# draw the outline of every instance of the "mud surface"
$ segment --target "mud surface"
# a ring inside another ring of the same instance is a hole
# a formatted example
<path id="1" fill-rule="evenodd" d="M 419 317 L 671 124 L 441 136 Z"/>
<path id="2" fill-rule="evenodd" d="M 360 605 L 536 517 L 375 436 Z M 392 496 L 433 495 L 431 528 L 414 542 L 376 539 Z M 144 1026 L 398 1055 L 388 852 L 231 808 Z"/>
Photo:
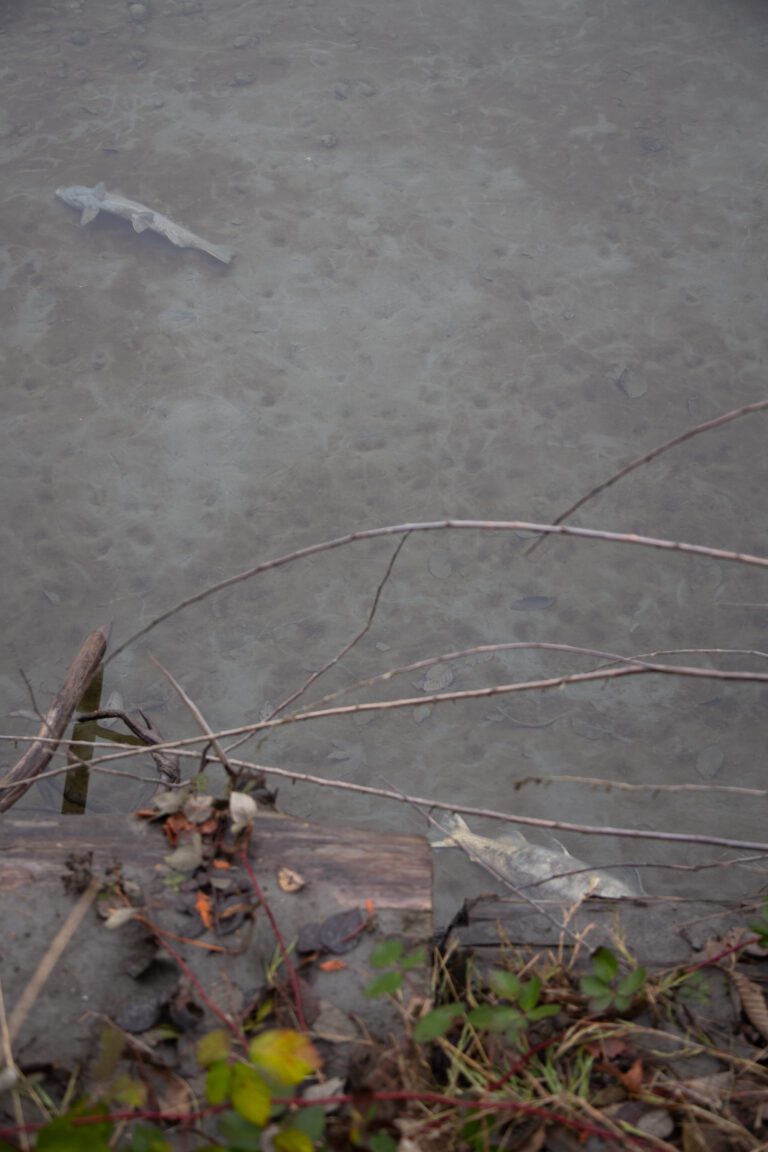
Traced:
<path id="1" fill-rule="evenodd" d="M 444 516 L 548 520 L 627 461 L 689 426 L 765 395 L 765 144 L 768 13 L 760 3 L 557 0 L 393 3 L 156 1 L 67 3 L 0 3 L 2 238 L 0 245 L 4 606 L 1 714 L 30 708 L 19 665 L 44 700 L 85 633 L 111 618 L 117 641 L 181 598 L 254 563 L 357 528 Z M 622 793 L 560 783 L 514 789 L 519 778 L 574 774 L 632 783 L 762 786 L 765 694 L 759 686 L 644 678 L 633 682 L 297 726 L 259 750 L 263 762 L 460 801 L 574 820 L 764 839 L 764 800 L 718 792 Z M 630 653 L 697 647 L 766 649 L 766 580 L 756 569 L 585 542 L 552 541 L 527 559 L 517 535 L 442 534 L 410 538 L 385 589 L 372 631 L 321 684 L 324 692 L 427 655 L 504 640 L 559 641 Z M 393 542 L 349 548 L 283 569 L 188 610 L 109 666 L 107 689 L 144 708 L 167 735 L 193 728 L 147 651 L 170 667 L 216 728 L 257 719 L 344 647 L 366 620 Z M 757 552 L 765 551 L 765 416 L 757 416 L 691 442 L 605 493 L 578 522 Z M 54 188 L 100 182 L 239 252 L 231 268 L 102 214 L 84 229 Z M 420 828 L 416 814 L 324 791 L 284 787 L 279 801 L 288 811 L 382 827 Z M 591 667 L 584 659 L 530 653 L 468 659 L 453 666 L 456 689 Z M 576 854 L 600 861 L 702 863 L 721 853 L 569 839 Z M 646 888 L 736 895 L 760 882 L 751 872 L 644 872 Z M 97 811 L 134 804 L 142 790 L 101 778 L 91 788 Z M 448 888 L 462 886 L 469 872 L 440 856 Z M 424 673 L 400 683 L 404 695 L 424 691 Z M 57 806 L 51 785 L 27 803 Z"/>

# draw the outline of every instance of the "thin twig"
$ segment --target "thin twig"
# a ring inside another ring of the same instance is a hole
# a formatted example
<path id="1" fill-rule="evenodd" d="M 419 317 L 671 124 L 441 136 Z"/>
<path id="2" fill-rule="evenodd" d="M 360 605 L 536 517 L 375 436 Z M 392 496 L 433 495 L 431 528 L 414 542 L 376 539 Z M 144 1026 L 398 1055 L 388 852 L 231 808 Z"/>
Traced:
<path id="1" fill-rule="evenodd" d="M 95 899 L 101 887 L 101 882 L 94 877 L 71 910 L 59 930 L 54 937 L 10 1015 L 9 1022 L 9 1032 L 11 1043 L 15 1041 L 25 1020 L 41 991 Z"/>
<path id="2" fill-rule="evenodd" d="M 308 1027 L 304 1012 L 303 1003 L 297 973 L 281 930 L 261 887 L 248 857 L 249 837 L 247 830 L 243 849 L 240 853 L 241 862 L 248 876 L 256 895 L 268 918 L 291 984 L 297 1021 L 301 1031 L 308 1032 Z"/>
<path id="3" fill-rule="evenodd" d="M 667 832 L 611 826 L 593 826 L 500 812 L 496 810 L 441 801 L 428 797 L 408 796 L 406 801 L 437 809 L 549 830 L 574 832 L 585 835 L 602 835 L 685 844 L 711 845 L 739 850 L 768 853 L 768 842 L 740 840 L 716 836 Z M 324 777 L 256 763 L 245 760 L 230 758 L 232 767 L 256 774 L 272 775 L 328 788 L 403 802 L 400 793 L 385 789 L 343 781 L 331 780 Z M 198 736 L 161 746 L 182 756 L 197 758 L 197 752 L 185 746 L 201 741 L 202 737 Z M 116 752 L 92 762 L 91 767 L 98 767 L 99 763 L 137 754 L 138 749 L 129 748 L 124 752 Z M 220 738 L 239 733 L 242 729 L 216 734 Z"/>
<path id="4" fill-rule="evenodd" d="M 16 1087 L 19 1079 L 19 1072 L 14 1060 L 2 986 L 0 979 L 0 1033 L 3 1060 L 0 1069 L 1 1092 L 10 1088 L 12 1092 L 12 1101 L 15 1121 L 18 1126 L 22 1152 L 26 1152 L 30 1147 L 28 1134 L 23 1129 L 25 1121 L 20 1095 Z"/>
<path id="5" fill-rule="evenodd" d="M 445 519 L 437 521 L 404 523 L 354 532 L 299 549 L 259 564 L 207 587 L 181 601 L 156 617 L 116 647 L 104 663 L 109 663 L 129 646 L 181 611 L 223 590 L 248 580 L 262 573 L 273 570 L 302 559 L 362 541 L 413 533 L 460 530 L 503 532 L 528 532 L 640 546 L 768 568 L 768 558 L 749 554 L 634 534 L 620 533 L 554 524 L 541 524 L 519 520 L 499 521 Z"/>
<path id="6" fill-rule="evenodd" d="M 150 654 L 149 659 L 167 679 L 188 709 L 203 733 L 207 736 L 220 762 L 231 780 L 235 778 L 236 774 L 218 740 L 199 709 L 174 677 L 155 657 Z"/>
<path id="7" fill-rule="evenodd" d="M 768 406 L 768 400 L 758 402 L 730 411 L 687 430 L 632 461 L 610 477 L 590 490 L 553 521 L 554 525 L 560 525 L 589 501 L 616 483 L 641 466 L 650 462 L 668 450 L 698 435 L 722 426 L 744 416 L 765 410 Z M 541 537 L 534 541 L 524 550 L 523 555 L 530 556 L 542 541 Z"/>
<path id="8" fill-rule="evenodd" d="M 314 682 L 342 660 L 360 641 L 369 631 L 373 623 L 380 601 L 383 590 L 390 577 L 398 557 L 410 534 L 405 534 L 398 542 L 390 558 L 385 571 L 377 587 L 365 624 L 345 646 L 319 669 L 311 674 L 305 683 L 269 712 L 265 719 L 270 720 L 276 717 L 307 691 Z M 247 734 L 228 747 L 227 752 L 233 751 L 251 738 L 251 734 Z"/>
<path id="9" fill-rule="evenodd" d="M 40 720 L 43 721 L 43 714 L 40 709 L 37 701 L 35 692 L 31 681 L 23 668 L 19 668 L 19 673 L 25 685 L 34 711 Z"/>

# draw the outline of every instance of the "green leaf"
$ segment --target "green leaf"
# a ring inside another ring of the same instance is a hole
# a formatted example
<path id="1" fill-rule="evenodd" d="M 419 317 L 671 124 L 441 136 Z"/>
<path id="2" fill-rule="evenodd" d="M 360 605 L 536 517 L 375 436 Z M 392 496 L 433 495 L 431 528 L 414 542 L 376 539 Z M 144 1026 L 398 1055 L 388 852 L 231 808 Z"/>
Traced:
<path id="1" fill-rule="evenodd" d="M 613 952 L 609 949 L 604 947 L 599 947 L 593 954 L 591 959 L 594 975 L 605 984 L 610 984 L 614 979 L 618 972 L 618 961 Z"/>
<path id="2" fill-rule="evenodd" d="M 367 1146 L 370 1152 L 397 1152 L 398 1144 L 393 1138 L 386 1133 L 382 1132 L 378 1132 L 366 1138 Z"/>
<path id="3" fill-rule="evenodd" d="M 153 1126 L 138 1124 L 133 1129 L 130 1142 L 125 1152 L 171 1152 L 171 1144 L 165 1138 L 161 1130 Z"/>
<path id="4" fill-rule="evenodd" d="M 375 946 L 371 954 L 370 961 L 371 966 L 375 968 L 391 967 L 399 963 L 404 953 L 404 945 L 401 939 L 393 938 L 392 939 L 381 941 Z"/>
<path id="5" fill-rule="evenodd" d="M 645 967 L 639 966 L 624 977 L 618 984 L 618 991 L 621 995 L 632 997 L 640 991 L 646 983 L 647 973 Z"/>
<path id="6" fill-rule="evenodd" d="M 304 1132 L 314 1141 L 319 1141 L 322 1137 L 325 1129 L 326 1115 L 324 1107 L 319 1105 L 301 1108 L 291 1116 L 291 1126 Z"/>
<path id="7" fill-rule="evenodd" d="M 382 974 L 367 985 L 364 989 L 364 994 L 368 997 L 375 997 L 396 992 L 401 986 L 403 979 L 401 972 L 397 971 L 390 971 Z"/>
<path id="8" fill-rule="evenodd" d="M 225 1061 L 217 1061 L 209 1066 L 206 1077 L 206 1098 L 210 1104 L 216 1106 L 225 1102 L 229 1095 L 232 1071 L 232 1066 Z"/>
<path id="9" fill-rule="evenodd" d="M 425 947 L 420 947 L 402 957 L 399 964 L 400 970 L 405 971 L 423 967 L 427 964 L 427 955 Z"/>
<path id="10" fill-rule="evenodd" d="M 53 1121 L 39 1131 L 36 1147 L 40 1152 L 109 1152 L 109 1141 L 113 1126 L 109 1123 L 96 1123 L 77 1124 L 73 1122 L 76 1117 L 95 1114 L 77 1110 Z"/>
<path id="11" fill-rule="evenodd" d="M 611 986 L 599 978 L 592 976 L 585 976 L 580 979 L 580 988 L 583 993 L 590 997 L 601 997 L 606 996 L 611 997 L 613 993 Z"/>
<path id="12" fill-rule="evenodd" d="M 465 1013 L 465 1006 L 460 1003 L 443 1005 L 429 1012 L 417 1022 L 413 1030 L 413 1038 L 418 1042 L 427 1042 L 446 1035 L 456 1020 L 462 1018 Z"/>
<path id="13" fill-rule="evenodd" d="M 126 1074 L 121 1074 L 114 1083 L 111 1094 L 113 1099 L 126 1107 L 138 1109 L 145 1105 L 148 1091 L 147 1086 L 144 1082 Z"/>
<path id="14" fill-rule="evenodd" d="M 541 981 L 539 977 L 534 975 L 531 979 L 522 986 L 518 999 L 520 1010 L 527 1014 L 531 1012 L 536 1006 L 539 999 L 541 988 Z"/>
<path id="15" fill-rule="evenodd" d="M 241 1116 L 234 1112 L 226 1112 L 219 1119 L 219 1126 L 228 1152 L 261 1152 L 263 1127 L 254 1125 Z"/>
<path id="16" fill-rule="evenodd" d="M 255 1070 L 244 1064 L 238 1063 L 231 1068 L 230 1092 L 232 1104 L 237 1113 L 252 1124 L 262 1126 L 267 1123 L 271 1110 L 271 1092 L 265 1081 Z"/>
<path id="17" fill-rule="evenodd" d="M 509 1006 L 482 1005 L 468 1013 L 467 1020 L 474 1027 L 493 1032 L 503 1032 L 511 1028 L 516 1028 L 525 1023 L 525 1019 L 516 1007 Z"/>
<path id="18" fill-rule="evenodd" d="M 560 1010 L 560 1006 L 556 1004 L 539 1005 L 527 1014 L 528 1020 L 532 1022 L 557 1015 Z"/>
<path id="19" fill-rule="evenodd" d="M 613 1005 L 613 994 L 610 992 L 602 996 L 591 999 L 590 1004 L 593 1011 L 599 1014 L 607 1011 Z"/>
<path id="20" fill-rule="evenodd" d="M 506 971 L 500 970 L 491 973 L 489 980 L 491 986 L 496 993 L 501 997 L 508 1000 L 513 1001 L 517 1000 L 520 994 L 521 988 L 521 981 L 514 973 Z"/>
<path id="21" fill-rule="evenodd" d="M 201 1066 L 206 1067 L 217 1061 L 225 1060 L 229 1057 L 231 1049 L 231 1034 L 223 1028 L 209 1033 L 203 1036 L 197 1044 L 197 1059 Z"/>

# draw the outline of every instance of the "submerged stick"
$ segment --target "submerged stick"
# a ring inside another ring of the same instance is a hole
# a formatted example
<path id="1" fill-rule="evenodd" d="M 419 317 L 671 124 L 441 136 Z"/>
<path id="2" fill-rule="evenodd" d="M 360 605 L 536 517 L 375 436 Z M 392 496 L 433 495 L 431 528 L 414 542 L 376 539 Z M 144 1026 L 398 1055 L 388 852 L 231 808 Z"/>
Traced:
<path id="1" fill-rule="evenodd" d="M 768 557 L 653 537 L 576 527 L 560 524 L 544 524 L 518 520 L 503 521 L 443 519 L 438 521 L 412 522 L 353 532 L 298 549 L 254 566 L 206 587 L 182 600 L 150 621 L 116 647 L 107 659 L 106 664 L 158 626 L 187 608 L 217 593 L 261 574 L 310 557 L 363 541 L 410 534 L 450 530 L 505 532 L 525 532 L 646 547 L 768 569 Z"/>
<path id="2" fill-rule="evenodd" d="M 556 518 L 552 523 L 557 526 L 561 524 L 592 499 L 643 465 L 649 463 L 665 452 L 700 434 L 720 427 L 741 417 L 768 409 L 768 400 L 753 403 L 725 413 L 691 428 L 679 434 L 641 456 L 633 460 L 607 479 L 592 488 Z M 524 550 L 523 555 L 530 556 L 543 540 L 544 536 L 540 536 Z"/>
<path id="3" fill-rule="evenodd" d="M 102 627 L 91 632 L 84 642 L 67 672 L 60 690 L 43 718 L 42 724 L 34 741 L 23 756 L 0 781 L 0 785 L 7 791 L 0 793 L 0 812 L 8 810 L 28 790 L 37 775 L 45 769 L 52 758 L 74 711 L 84 692 L 100 665 L 108 643 L 110 628 Z"/>

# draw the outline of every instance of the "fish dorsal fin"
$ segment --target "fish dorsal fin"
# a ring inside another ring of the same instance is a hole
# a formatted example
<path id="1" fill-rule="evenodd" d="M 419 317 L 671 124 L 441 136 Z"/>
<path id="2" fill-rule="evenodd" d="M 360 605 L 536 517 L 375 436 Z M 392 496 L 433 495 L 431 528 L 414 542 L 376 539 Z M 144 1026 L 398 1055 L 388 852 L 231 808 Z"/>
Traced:
<path id="1" fill-rule="evenodd" d="M 102 200 L 106 197 L 106 188 L 104 182 L 99 182 L 93 187 L 93 192 L 97 199 Z"/>
<path id="2" fill-rule="evenodd" d="M 99 213 L 99 207 L 91 205 L 83 209 L 80 222 L 82 226 L 91 222 Z"/>
<path id="3" fill-rule="evenodd" d="M 517 850 L 528 843 L 523 833 L 514 828 L 510 828 L 497 838 L 497 843 L 513 845 Z"/>
<path id="4" fill-rule="evenodd" d="M 147 229 L 152 224 L 154 217 L 154 213 L 147 211 L 149 212 L 135 213 L 131 218 L 132 223 L 134 230 L 138 233 L 140 233 Z"/>

